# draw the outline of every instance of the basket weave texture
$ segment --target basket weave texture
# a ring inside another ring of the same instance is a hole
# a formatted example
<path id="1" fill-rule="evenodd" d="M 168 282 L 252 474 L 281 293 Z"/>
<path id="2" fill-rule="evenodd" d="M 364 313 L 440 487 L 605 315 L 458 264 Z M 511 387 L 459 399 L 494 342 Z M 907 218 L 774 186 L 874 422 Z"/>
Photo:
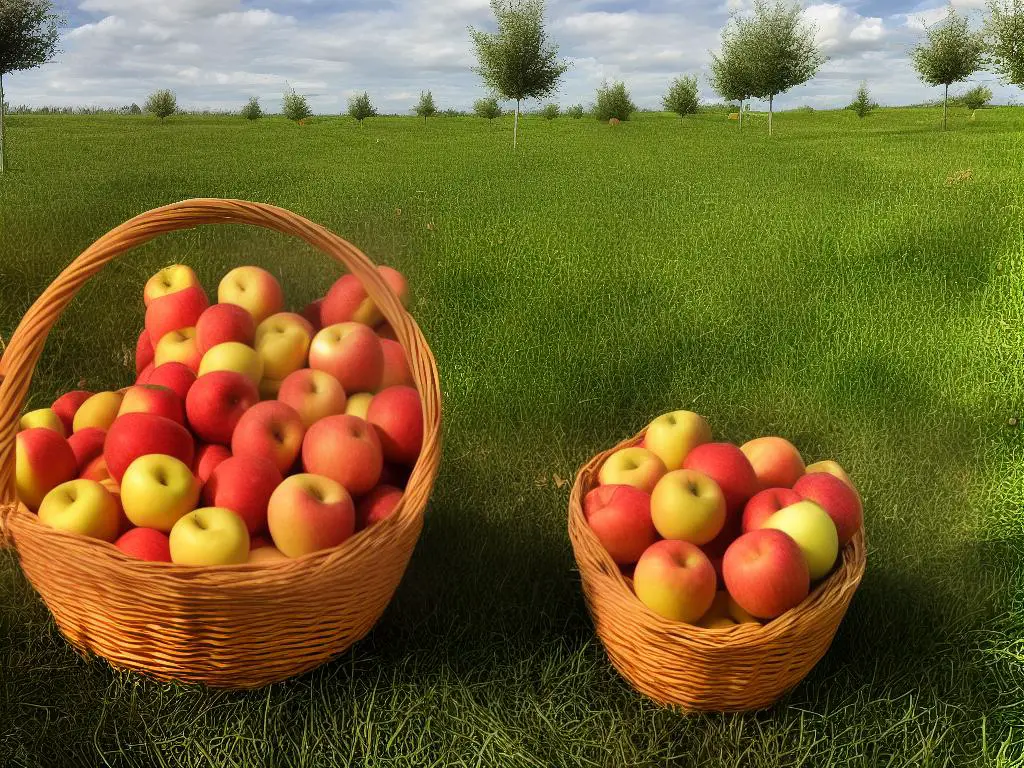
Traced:
<path id="1" fill-rule="evenodd" d="M 585 598 L 599 637 L 613 666 L 634 688 L 659 704 L 691 711 L 740 711 L 766 708 L 799 683 L 826 652 L 862 578 L 866 562 L 863 528 L 843 549 L 839 566 L 798 606 L 765 625 L 745 624 L 723 629 L 707 629 L 661 617 L 642 604 L 633 589 L 587 523 L 582 510 L 582 500 L 598 483 L 598 472 L 606 458 L 619 449 L 639 444 L 643 437 L 643 432 L 592 458 L 580 469 L 570 495 L 568 526 Z"/>
<path id="2" fill-rule="evenodd" d="M 151 210 L 117 227 L 95 242 L 58 276 L 26 313 L 9 343 L 0 365 L 0 542 L 15 546 L 25 575 L 51 611 L 62 634 L 81 651 L 101 655 L 114 666 L 143 672 L 159 679 L 201 683 L 224 688 L 255 688 L 305 672 L 340 654 L 369 632 L 386 608 L 402 578 L 419 535 L 440 458 L 440 390 L 435 360 L 418 326 L 366 256 L 342 238 L 288 210 L 264 204 L 236 200 L 193 199 Z M 359 279 L 393 329 L 406 354 L 423 405 L 424 443 L 400 503 L 390 516 L 334 548 L 286 561 L 202 568 L 130 559 L 109 543 L 48 528 L 15 498 L 15 433 L 32 374 L 50 330 L 82 285 L 108 262 L 163 233 L 209 224 L 250 224 L 296 236 L 331 257 Z"/>

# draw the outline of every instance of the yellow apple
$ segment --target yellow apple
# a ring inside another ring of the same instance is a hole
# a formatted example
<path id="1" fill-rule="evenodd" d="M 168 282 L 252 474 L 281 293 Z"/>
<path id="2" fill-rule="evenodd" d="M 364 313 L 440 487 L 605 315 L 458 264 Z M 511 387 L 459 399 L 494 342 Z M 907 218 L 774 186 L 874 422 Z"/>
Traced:
<path id="1" fill-rule="evenodd" d="M 651 517 L 657 531 L 666 539 L 678 539 L 701 545 L 708 543 L 720 533 L 726 521 L 726 504 L 724 495 L 717 483 L 705 474 L 692 470 L 677 470 L 667 473 L 659 479 L 651 495 Z"/>
<path id="2" fill-rule="evenodd" d="M 304 367 L 306 363 L 310 345 L 312 325 L 298 314 L 282 312 L 271 316 L 260 323 L 256 328 L 254 346 L 263 362 L 263 376 L 268 379 L 281 381 L 291 373 Z"/>
<path id="3" fill-rule="evenodd" d="M 838 554 L 838 534 L 835 524 L 825 510 L 816 503 L 805 500 L 781 509 L 770 516 L 762 525 L 762 529 L 777 529 L 791 537 L 798 545 L 806 561 L 812 582 L 823 577 L 832 569 Z"/>
<path id="4" fill-rule="evenodd" d="M 203 358 L 199 351 L 194 326 L 171 331 L 165 334 L 156 345 L 153 364 L 157 367 L 172 362 L 180 362 L 194 372 Z"/>
<path id="5" fill-rule="evenodd" d="M 188 266 L 177 264 L 162 269 L 150 278 L 145 285 L 143 296 L 146 307 L 156 298 L 188 288 L 194 285 L 199 285 L 199 281 L 193 270 Z"/>
<path id="6" fill-rule="evenodd" d="M 370 403 L 374 397 L 373 393 L 365 392 L 358 392 L 349 396 L 344 410 L 344 414 L 356 416 L 365 420 L 366 419 Z"/>
<path id="7" fill-rule="evenodd" d="M 198 373 L 200 377 L 210 372 L 223 370 L 232 371 L 243 374 L 248 378 L 258 387 L 263 377 L 263 363 L 262 359 L 255 349 L 239 342 L 226 342 L 213 347 L 202 357 Z"/>
<path id="8" fill-rule="evenodd" d="M 123 398 L 123 393 L 106 391 L 92 395 L 83 403 L 75 413 L 73 421 L 73 433 L 91 427 L 108 430 L 117 417 Z"/>
<path id="9" fill-rule="evenodd" d="M 710 426 L 706 420 L 698 414 L 688 410 L 678 410 L 660 415 L 651 422 L 647 428 L 642 445 L 661 459 L 668 471 L 680 469 L 686 456 L 693 447 L 710 441 L 712 436 Z"/>
<path id="10" fill-rule="evenodd" d="M 249 534 L 245 523 L 239 515 L 228 509 L 220 507 L 205 507 L 186 514 L 175 523 L 169 534 L 169 543 L 172 562 L 185 565 L 208 566 L 246 563 L 249 559 Z"/>
<path id="11" fill-rule="evenodd" d="M 235 304 L 247 310 L 257 324 L 273 314 L 281 311 L 284 302 L 282 289 L 275 277 L 265 270 L 254 266 L 243 266 L 232 270 L 223 278 L 218 287 L 218 302 Z"/>
<path id="12" fill-rule="evenodd" d="M 169 531 L 182 516 L 195 509 L 199 499 L 200 485 L 188 466 L 178 459 L 165 454 L 148 454 L 135 459 L 126 469 L 121 482 L 121 502 L 127 517 L 135 526 L 153 528 L 165 532 Z"/>
<path id="13" fill-rule="evenodd" d="M 112 542 L 118 537 L 120 524 L 118 501 L 102 484 L 92 480 L 76 479 L 57 486 L 47 493 L 39 507 L 38 515 L 41 522 L 52 528 Z"/>
<path id="14" fill-rule="evenodd" d="M 58 433 L 63 437 L 67 437 L 63 423 L 56 413 L 50 408 L 44 408 L 31 411 L 24 414 L 21 418 L 19 424 L 19 430 L 23 430 L 33 428 L 42 428 L 49 429 Z"/>
<path id="15" fill-rule="evenodd" d="M 614 452 L 606 459 L 599 472 L 599 481 L 601 485 L 629 484 L 650 494 L 659 480 L 665 473 L 665 466 L 661 459 L 649 450 L 641 447 L 627 447 Z"/>

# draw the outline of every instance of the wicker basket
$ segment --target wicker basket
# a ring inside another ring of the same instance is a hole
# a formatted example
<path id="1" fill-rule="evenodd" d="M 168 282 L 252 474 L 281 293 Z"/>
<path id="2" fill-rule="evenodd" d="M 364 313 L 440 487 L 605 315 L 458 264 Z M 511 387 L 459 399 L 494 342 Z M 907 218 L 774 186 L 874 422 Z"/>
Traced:
<path id="1" fill-rule="evenodd" d="M 765 625 L 743 624 L 723 629 L 706 629 L 666 619 L 645 608 L 585 520 L 582 508 L 583 497 L 596 485 L 600 465 L 615 451 L 641 442 L 642 433 L 591 459 L 579 472 L 570 495 L 568 528 L 586 600 L 599 636 L 613 665 L 633 687 L 659 704 L 695 711 L 742 711 L 767 707 L 800 682 L 826 652 L 862 577 L 866 562 L 863 530 L 859 531 L 841 552 L 842 562 L 800 605 Z"/>
<path id="2" fill-rule="evenodd" d="M 126 222 L 95 242 L 58 276 L 26 313 L 9 343 L 0 368 L 0 537 L 16 548 L 25 575 L 49 607 L 61 632 L 78 649 L 105 657 L 113 666 L 140 671 L 158 678 L 233 688 L 254 688 L 305 672 L 340 654 L 369 632 L 386 608 L 403 575 L 419 535 L 440 458 L 440 393 L 436 364 L 421 331 L 365 255 L 337 235 L 289 211 L 268 205 L 235 200 L 194 199 L 155 209 Z M 423 447 L 400 504 L 389 517 L 334 548 L 287 561 L 204 568 L 130 559 L 109 543 L 48 528 L 14 498 L 15 434 L 31 376 L 50 330 L 83 283 L 113 259 L 163 233 L 208 224 L 252 224 L 299 237 L 340 263 L 357 276 L 392 326 L 409 359 L 411 371 L 422 400 L 425 425 Z"/>

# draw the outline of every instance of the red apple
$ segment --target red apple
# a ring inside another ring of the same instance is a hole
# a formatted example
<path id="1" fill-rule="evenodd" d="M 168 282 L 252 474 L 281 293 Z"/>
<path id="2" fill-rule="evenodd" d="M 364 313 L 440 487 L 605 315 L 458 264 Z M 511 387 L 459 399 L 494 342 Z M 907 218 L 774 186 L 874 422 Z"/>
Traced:
<path id="1" fill-rule="evenodd" d="M 51 409 L 57 414 L 65 428 L 65 434 L 72 434 L 73 430 L 74 416 L 80 406 L 94 394 L 80 389 L 66 393 L 53 402 Z"/>
<path id="2" fill-rule="evenodd" d="M 761 488 L 780 487 L 790 488 L 804 472 L 805 466 L 799 452 L 793 444 L 781 437 L 770 436 L 753 439 L 739 448 L 749 460 L 754 470 Z"/>
<path id="3" fill-rule="evenodd" d="M 403 306 L 409 307 L 409 294 L 407 281 L 403 274 L 391 267 L 384 265 L 379 265 L 377 269 L 384 281 L 396 295 Z"/>
<path id="4" fill-rule="evenodd" d="M 351 274 L 345 274 L 332 285 L 323 300 L 320 313 L 323 326 L 349 322 L 356 322 L 371 326 L 383 319 L 358 278 Z"/>
<path id="5" fill-rule="evenodd" d="M 209 304 L 206 294 L 200 285 L 193 285 L 181 290 L 155 298 L 147 306 L 145 318 L 145 328 L 154 347 L 170 332 L 195 326 L 197 321 Z"/>
<path id="6" fill-rule="evenodd" d="M 200 354 L 204 354 L 218 344 L 229 342 L 238 342 L 252 347 L 255 334 L 255 322 L 252 315 L 242 307 L 235 304 L 221 303 L 209 306 L 198 319 L 195 326 L 197 344 Z"/>
<path id="7" fill-rule="evenodd" d="M 726 551 L 723 561 L 723 572 L 726 588 L 738 605 L 753 616 L 764 619 L 774 618 L 799 604 L 809 595 L 810 578 L 807 564 L 798 544 L 786 534 L 774 529 L 758 529 L 742 535 Z"/>
<path id="8" fill-rule="evenodd" d="M 333 415 L 320 420 L 308 430 L 302 444 L 303 465 L 306 472 L 325 476 L 337 481 L 352 495 L 358 495 L 368 492 L 378 483 L 384 463 L 380 440 L 373 426 L 358 417 L 347 415 Z"/>
<path id="9" fill-rule="evenodd" d="M 153 386 L 162 386 L 171 389 L 185 403 L 188 391 L 196 380 L 196 373 L 187 366 L 177 361 L 155 367 L 144 383 Z"/>
<path id="10" fill-rule="evenodd" d="M 313 339 L 309 351 L 309 367 L 330 373 L 341 383 L 347 394 L 364 391 L 371 392 L 377 390 L 383 374 L 384 359 L 381 341 L 369 327 L 356 322 L 326 325 Z"/>
<path id="11" fill-rule="evenodd" d="M 710 561 L 695 544 L 678 540 L 662 540 L 654 543 L 641 555 L 634 570 L 633 582 L 636 595 L 650 610 L 668 619 L 692 623 L 698 621 L 712 605 L 716 591 L 715 573 Z"/>
<path id="12" fill-rule="evenodd" d="M 413 386 L 414 382 L 404 349 L 398 342 L 387 339 L 380 339 L 384 358 L 383 375 L 378 389 L 382 390 L 392 386 L 401 385 Z"/>
<path id="13" fill-rule="evenodd" d="M 160 562 L 171 562 L 168 534 L 155 529 L 139 527 L 131 529 L 124 533 L 113 544 L 128 556 L 142 560 Z"/>
<path id="14" fill-rule="evenodd" d="M 327 416 L 344 413 L 347 402 L 346 394 L 341 384 L 331 374 L 321 371 L 305 368 L 290 374 L 282 381 L 277 393 L 277 399 L 292 406 L 299 414 L 307 430 L 313 423 Z"/>
<path id="15" fill-rule="evenodd" d="M 311 324 L 314 334 L 320 330 L 323 326 L 321 313 L 321 309 L 323 302 L 322 298 L 312 302 L 305 307 L 300 314 Z"/>
<path id="16" fill-rule="evenodd" d="M 155 368 L 156 367 L 154 362 L 150 362 L 137 376 L 134 384 L 138 385 L 147 384 L 150 376 Z"/>
<path id="17" fill-rule="evenodd" d="M 15 437 L 15 484 L 17 496 L 28 508 L 35 511 L 48 493 L 57 486 L 75 479 L 77 472 L 77 465 L 74 453 L 65 438 L 51 429 L 37 427 L 18 432 Z"/>
<path id="18" fill-rule="evenodd" d="M 387 388 L 374 395 L 369 407 L 366 421 L 373 425 L 380 439 L 384 457 L 388 461 L 413 466 L 422 448 L 423 436 L 423 419 L 421 402 L 417 391 L 411 387 L 399 385 Z"/>
<path id="19" fill-rule="evenodd" d="M 598 538 L 617 564 L 628 565 L 636 562 L 648 547 L 656 541 L 658 536 L 652 521 L 651 510 L 651 495 L 629 485 L 603 485 L 593 489 L 584 497 L 583 506 L 584 516 Z"/>
<path id="20" fill-rule="evenodd" d="M 133 385 L 124 393 L 118 413 L 118 417 L 130 413 L 149 413 L 162 416 L 178 423 L 184 424 L 184 406 L 182 401 L 175 392 L 168 387 L 148 384 Z"/>
<path id="21" fill-rule="evenodd" d="M 192 466 L 194 458 L 194 443 L 192 435 L 182 425 L 164 417 L 147 413 L 130 413 L 118 417 L 107 432 L 104 448 L 104 455 L 110 476 L 120 484 L 125 471 L 134 460 L 144 455 L 161 454 L 176 458 L 188 467 Z"/>
<path id="22" fill-rule="evenodd" d="M 197 450 L 193 468 L 194 473 L 201 484 L 205 484 L 217 466 L 232 457 L 229 449 L 222 445 L 216 444 L 204 444 Z"/>
<path id="23" fill-rule="evenodd" d="M 153 363 L 155 351 L 153 343 L 147 331 L 144 328 L 137 340 L 135 360 L 135 368 L 137 376 L 141 374 L 147 367 Z"/>
<path id="24" fill-rule="evenodd" d="M 274 491 L 283 480 L 281 472 L 271 459 L 259 456 L 234 456 L 219 464 L 210 476 L 202 491 L 203 505 L 231 509 L 243 519 L 249 532 L 255 533 L 266 529 L 268 503 Z"/>
<path id="25" fill-rule="evenodd" d="M 189 424 L 196 435 L 205 442 L 230 446 L 235 428 L 245 412 L 260 400 L 257 388 L 248 377 L 233 371 L 215 371 L 199 377 L 189 391 L 186 401 L 186 409 Z"/>
<path id="26" fill-rule="evenodd" d="M 856 491 L 849 485 L 834 475 L 822 472 L 802 476 L 793 487 L 793 491 L 803 499 L 813 501 L 823 508 L 836 525 L 840 549 L 850 540 L 863 524 L 863 511 L 861 501 Z"/>
<path id="27" fill-rule="evenodd" d="M 81 479 L 87 479 L 102 482 L 105 480 L 115 481 L 111 478 L 104 456 L 100 455 L 87 464 L 80 474 Z"/>
<path id="28" fill-rule="evenodd" d="M 752 530 L 759 529 L 764 521 L 778 510 L 800 501 L 801 497 L 793 490 L 789 488 L 767 488 L 754 495 L 747 503 L 744 508 L 742 518 L 742 532 L 746 533 Z"/>
<path id="29" fill-rule="evenodd" d="M 382 340 L 390 340 L 398 342 L 397 334 L 393 326 L 389 322 L 385 321 L 375 327 L 375 331 Z"/>
<path id="30" fill-rule="evenodd" d="M 356 530 L 362 530 L 371 526 L 390 515 L 394 510 L 403 495 L 403 491 L 399 488 L 382 483 L 378 485 L 368 493 L 356 500 Z"/>
<path id="31" fill-rule="evenodd" d="M 76 459 L 77 470 L 80 475 L 90 463 L 103 454 L 106 431 L 99 428 L 86 428 L 69 436 L 68 442 Z"/>
<path id="32" fill-rule="evenodd" d="M 233 457 L 255 456 L 270 459 L 281 473 L 286 473 L 292 465 L 302 448 L 305 431 L 299 414 L 290 406 L 282 402 L 270 400 L 257 403 L 247 410 L 238 421 L 233 434 L 231 446 Z"/>
<path id="33" fill-rule="evenodd" d="M 757 477 L 748 459 L 738 447 L 729 443 L 716 443 L 712 442 L 694 446 L 683 460 L 683 468 L 702 472 L 715 480 L 725 495 L 727 507 L 730 517 L 739 516 L 745 504 L 759 489 Z"/>

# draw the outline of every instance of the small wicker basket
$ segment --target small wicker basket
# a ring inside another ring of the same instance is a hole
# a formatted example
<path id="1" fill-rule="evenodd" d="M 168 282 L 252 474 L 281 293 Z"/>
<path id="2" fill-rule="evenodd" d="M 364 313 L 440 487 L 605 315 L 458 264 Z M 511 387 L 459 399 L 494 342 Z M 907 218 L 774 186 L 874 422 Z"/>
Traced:
<path id="1" fill-rule="evenodd" d="M 570 495 L 568 528 L 587 604 L 599 636 L 614 667 L 634 688 L 659 704 L 694 711 L 739 711 L 766 708 L 799 683 L 826 652 L 863 575 L 866 561 L 863 530 L 859 531 L 841 552 L 841 563 L 800 605 L 765 625 L 743 624 L 724 629 L 707 629 L 663 618 L 642 605 L 618 567 L 586 522 L 581 505 L 585 496 L 598 482 L 598 472 L 605 459 L 617 450 L 641 443 L 643 432 L 592 458 L 579 472 Z"/>
<path id="2" fill-rule="evenodd" d="M 419 328 L 364 254 L 335 234 L 285 209 L 239 200 L 194 199 L 154 209 L 124 223 L 96 241 L 56 278 L 27 312 L 15 332 L 0 363 L 0 542 L 15 546 L 24 573 L 50 609 L 62 634 L 80 651 L 98 654 L 115 666 L 143 672 L 157 678 L 232 688 L 255 688 L 305 672 L 340 654 L 368 633 L 388 605 L 404 573 L 416 543 L 440 459 L 440 392 L 436 363 Z M 301 238 L 337 261 L 358 277 L 391 326 L 406 352 L 423 407 L 424 444 L 401 501 L 390 516 L 334 548 L 286 561 L 205 568 L 135 560 L 106 542 L 50 529 L 15 499 L 15 433 L 32 374 L 50 330 L 82 285 L 108 262 L 160 234 L 207 224 L 252 224 Z"/>

